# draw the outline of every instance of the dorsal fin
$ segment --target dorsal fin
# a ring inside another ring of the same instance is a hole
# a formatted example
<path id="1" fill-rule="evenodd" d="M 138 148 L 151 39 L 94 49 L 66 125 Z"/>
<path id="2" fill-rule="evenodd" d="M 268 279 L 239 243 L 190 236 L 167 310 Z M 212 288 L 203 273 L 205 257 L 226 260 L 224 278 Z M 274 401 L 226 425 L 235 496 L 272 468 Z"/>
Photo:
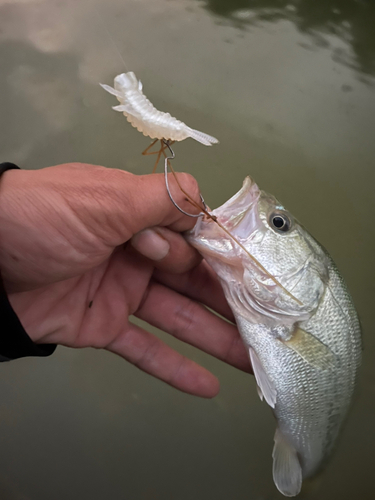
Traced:
<path id="1" fill-rule="evenodd" d="M 287 440 L 280 430 L 277 428 L 275 433 L 274 442 L 275 442 L 272 455 L 273 459 L 273 478 L 276 486 L 283 495 L 290 497 L 296 496 L 300 492 L 302 483 L 302 471 L 296 450 Z"/>

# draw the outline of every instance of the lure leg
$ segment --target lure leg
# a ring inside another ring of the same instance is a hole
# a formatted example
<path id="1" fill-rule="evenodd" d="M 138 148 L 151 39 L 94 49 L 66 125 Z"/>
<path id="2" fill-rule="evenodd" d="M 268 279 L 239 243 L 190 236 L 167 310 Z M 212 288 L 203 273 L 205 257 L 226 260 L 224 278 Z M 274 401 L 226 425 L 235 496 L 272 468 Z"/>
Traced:
<path id="1" fill-rule="evenodd" d="M 155 173 L 156 169 L 160 159 L 162 151 L 166 148 L 165 144 L 161 141 L 160 140 L 161 146 L 159 150 L 150 152 L 149 150 L 153 147 L 158 140 L 159 139 L 155 139 L 142 153 L 142 155 L 148 156 L 149 155 L 153 155 L 157 154 L 158 155 L 152 171 L 152 173 Z"/>
<path id="2" fill-rule="evenodd" d="M 161 145 L 161 147 L 159 151 L 158 150 L 158 155 L 152 171 L 152 173 L 156 173 L 155 172 L 157 168 L 158 163 L 159 163 L 162 152 L 164 152 L 165 147 L 162 142 Z"/>
<path id="3" fill-rule="evenodd" d="M 155 151 L 149 152 L 150 148 L 154 146 L 158 139 L 155 139 L 142 153 L 142 155 L 148 156 L 149 155 L 153 155 L 157 154 L 163 150 L 167 148 L 167 147 L 163 142 L 163 140 L 160 140 L 161 144 L 161 148 L 159 150 Z M 172 144 L 176 141 L 173 141 L 169 144 Z"/>
<path id="4" fill-rule="evenodd" d="M 161 154 L 163 153 L 165 157 L 165 150 L 168 146 L 161 140 L 161 147 L 158 153 L 157 159 L 154 166 L 152 173 L 155 173 L 157 166 L 160 160 Z M 169 146 L 171 146 L 176 141 L 171 141 L 170 143 L 169 141 Z"/>
<path id="5" fill-rule="evenodd" d="M 154 146 L 158 139 L 155 139 L 142 153 L 142 155 L 148 156 L 149 155 L 153 155 L 157 154 L 158 155 L 152 171 L 152 173 L 155 173 L 158 164 L 160 160 L 161 155 L 167 147 L 163 141 L 164 140 L 160 140 L 161 146 L 159 150 L 150 152 L 149 150 Z M 176 141 L 172 141 L 168 144 L 172 144 Z"/>
<path id="6" fill-rule="evenodd" d="M 150 155 L 155 154 L 158 152 L 153 152 L 149 153 L 148 151 L 153 147 L 158 140 L 159 139 L 155 139 L 142 153 L 142 155 Z"/>

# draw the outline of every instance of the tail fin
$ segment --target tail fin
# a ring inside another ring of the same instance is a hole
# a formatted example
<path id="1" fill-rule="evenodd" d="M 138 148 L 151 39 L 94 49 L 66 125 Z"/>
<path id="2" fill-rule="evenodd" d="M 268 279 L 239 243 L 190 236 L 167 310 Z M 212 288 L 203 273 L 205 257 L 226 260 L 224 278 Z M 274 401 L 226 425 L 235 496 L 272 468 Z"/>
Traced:
<path id="1" fill-rule="evenodd" d="M 194 129 L 189 128 L 189 136 L 199 142 L 207 146 L 211 146 L 213 144 L 217 144 L 219 141 L 215 138 L 209 135 Z"/>

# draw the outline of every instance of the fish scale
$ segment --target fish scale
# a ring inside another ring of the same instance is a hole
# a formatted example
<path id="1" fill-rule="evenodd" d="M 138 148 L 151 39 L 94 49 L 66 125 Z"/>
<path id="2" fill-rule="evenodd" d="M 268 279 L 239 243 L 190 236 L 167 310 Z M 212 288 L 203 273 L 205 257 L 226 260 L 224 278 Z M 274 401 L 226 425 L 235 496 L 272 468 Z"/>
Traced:
<path id="1" fill-rule="evenodd" d="M 273 475 L 276 486 L 285 496 L 294 496 L 299 493 L 303 479 L 314 475 L 323 467 L 331 453 L 351 402 L 361 358 L 361 335 L 359 321 L 350 295 L 342 278 L 328 253 L 284 208 L 275 198 L 260 190 L 254 182 L 246 178 L 242 189 L 222 206 L 213 211 L 219 222 L 224 225 L 246 250 L 237 245 L 212 220 L 201 220 L 187 236 L 188 241 L 202 254 L 217 273 L 244 343 L 248 349 L 259 393 L 273 409 L 277 422 L 273 455 Z M 276 283 L 269 279 L 264 269 L 277 279 Z M 264 267 L 263 271 L 248 254 L 254 257 Z M 279 225 L 283 222 L 282 229 L 275 225 L 276 219 Z"/>

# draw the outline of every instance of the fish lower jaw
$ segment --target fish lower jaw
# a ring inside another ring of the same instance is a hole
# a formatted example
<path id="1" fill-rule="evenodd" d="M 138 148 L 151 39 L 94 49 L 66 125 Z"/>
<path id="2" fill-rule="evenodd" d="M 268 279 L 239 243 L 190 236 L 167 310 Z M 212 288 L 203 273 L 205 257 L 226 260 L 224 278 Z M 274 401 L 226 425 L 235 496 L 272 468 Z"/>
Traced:
<path id="1" fill-rule="evenodd" d="M 213 246 L 211 248 L 207 242 L 202 242 L 192 236 L 187 235 L 186 238 L 187 240 L 209 263 L 213 267 L 214 261 L 218 264 L 223 264 L 231 266 L 236 267 L 237 265 L 242 267 L 242 263 L 240 258 L 227 252 L 225 254 Z"/>

